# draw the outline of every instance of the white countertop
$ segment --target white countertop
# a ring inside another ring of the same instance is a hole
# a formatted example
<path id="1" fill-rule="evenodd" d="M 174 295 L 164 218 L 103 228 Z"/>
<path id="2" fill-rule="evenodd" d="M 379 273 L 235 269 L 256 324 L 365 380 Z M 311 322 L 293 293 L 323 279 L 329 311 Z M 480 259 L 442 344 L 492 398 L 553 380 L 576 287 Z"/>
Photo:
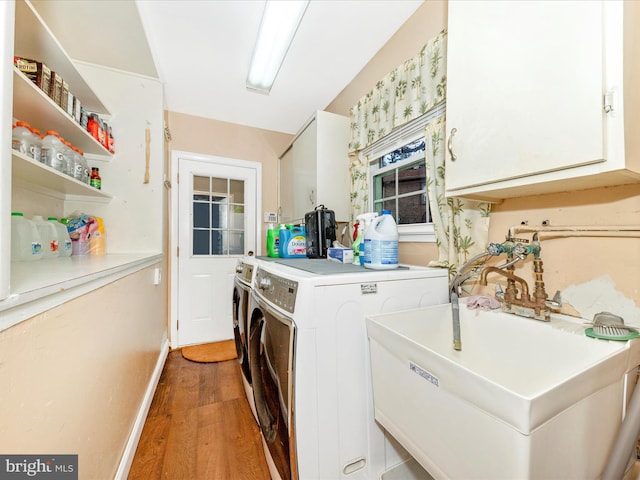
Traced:
<path id="1" fill-rule="evenodd" d="M 126 253 L 128 254 L 87 255 L 29 262 L 15 262 L 11 264 L 10 296 L 0 301 L 0 331 L 36 314 L 40 313 L 139 270 L 161 262 L 165 256 L 161 253 Z"/>

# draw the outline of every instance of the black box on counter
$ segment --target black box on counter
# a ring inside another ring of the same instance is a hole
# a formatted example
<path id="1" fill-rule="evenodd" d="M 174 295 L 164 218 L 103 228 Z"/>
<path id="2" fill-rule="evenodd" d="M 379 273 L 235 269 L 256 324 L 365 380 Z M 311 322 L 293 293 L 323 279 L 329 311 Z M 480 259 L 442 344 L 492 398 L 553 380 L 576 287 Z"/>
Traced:
<path id="1" fill-rule="evenodd" d="M 306 254 L 308 258 L 327 258 L 327 251 L 333 244 L 336 239 L 336 230 L 337 226 L 334 211 L 326 208 L 322 205 L 318 205 L 314 211 L 305 213 L 306 247 Z"/>
<path id="2" fill-rule="evenodd" d="M 51 86 L 51 80 L 52 72 L 44 63 L 34 60 L 21 57 L 14 57 L 14 66 L 20 70 L 25 75 L 37 86 L 49 96 Z"/>

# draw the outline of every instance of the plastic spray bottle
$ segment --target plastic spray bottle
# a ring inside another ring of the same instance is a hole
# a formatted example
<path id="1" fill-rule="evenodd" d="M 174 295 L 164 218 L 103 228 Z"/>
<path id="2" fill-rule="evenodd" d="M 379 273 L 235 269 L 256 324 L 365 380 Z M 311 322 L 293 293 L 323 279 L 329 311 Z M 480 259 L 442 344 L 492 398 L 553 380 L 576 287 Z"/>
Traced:
<path id="1" fill-rule="evenodd" d="M 359 254 L 360 240 L 359 219 L 354 224 L 354 230 L 352 247 L 353 253 L 353 265 L 360 265 Z"/>
<path id="2" fill-rule="evenodd" d="M 357 256 L 358 262 L 355 261 L 356 257 L 356 253 L 354 249 L 354 264 L 358 264 L 364 267 L 364 256 L 365 252 L 364 247 L 364 240 L 366 232 L 368 228 L 374 219 L 378 216 L 378 212 L 369 212 L 357 216 L 357 221 L 359 225 L 358 230 L 358 235 L 353 244 L 357 244 L 358 251 Z"/>

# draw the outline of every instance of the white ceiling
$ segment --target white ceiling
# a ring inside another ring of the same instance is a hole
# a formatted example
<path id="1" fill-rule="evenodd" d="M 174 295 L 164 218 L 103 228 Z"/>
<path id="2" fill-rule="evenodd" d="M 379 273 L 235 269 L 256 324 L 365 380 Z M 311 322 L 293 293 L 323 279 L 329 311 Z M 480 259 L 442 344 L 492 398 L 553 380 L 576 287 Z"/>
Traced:
<path id="1" fill-rule="evenodd" d="M 296 133 L 315 111 L 324 109 L 350 82 L 421 4 L 424 0 L 311 0 L 288 54 L 269 95 L 247 91 L 245 82 L 254 43 L 264 6 L 264 0 L 115 0 L 109 1 L 33 0 L 35 6 L 52 29 L 72 58 L 159 78 L 164 83 L 166 108 L 178 112 L 292 134 Z M 83 26 L 71 29 L 70 24 Z"/>

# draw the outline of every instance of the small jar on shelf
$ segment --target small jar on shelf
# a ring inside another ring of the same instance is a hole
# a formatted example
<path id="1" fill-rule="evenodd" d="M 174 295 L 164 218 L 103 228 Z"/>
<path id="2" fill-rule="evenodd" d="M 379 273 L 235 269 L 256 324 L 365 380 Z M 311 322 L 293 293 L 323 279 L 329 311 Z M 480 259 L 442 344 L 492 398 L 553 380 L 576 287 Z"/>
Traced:
<path id="1" fill-rule="evenodd" d="M 90 182 L 90 186 L 95 187 L 93 188 L 101 189 L 101 178 L 99 172 L 99 168 L 95 167 L 91 168 Z"/>

